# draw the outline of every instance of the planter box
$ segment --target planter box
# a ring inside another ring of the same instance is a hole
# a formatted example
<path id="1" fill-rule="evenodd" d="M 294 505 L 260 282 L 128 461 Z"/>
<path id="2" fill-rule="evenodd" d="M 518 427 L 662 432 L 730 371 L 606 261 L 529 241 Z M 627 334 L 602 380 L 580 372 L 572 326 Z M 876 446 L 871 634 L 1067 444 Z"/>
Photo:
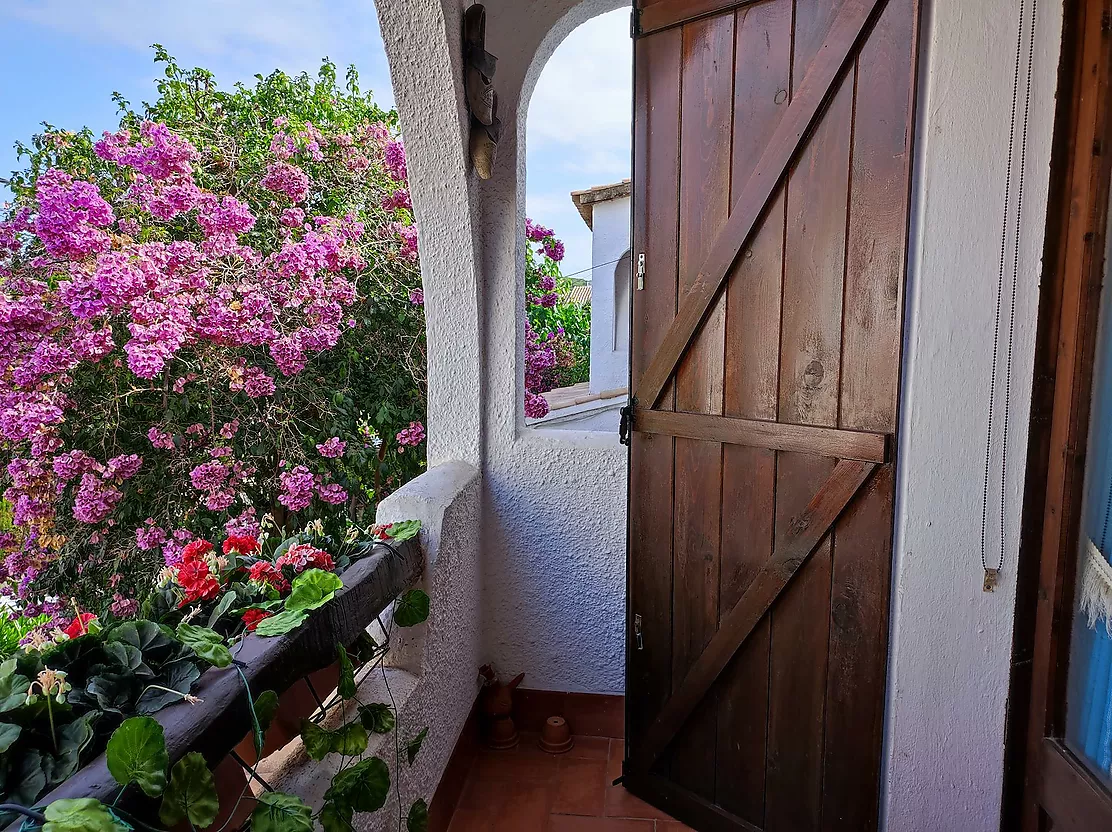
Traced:
<path id="1" fill-rule="evenodd" d="M 383 609 L 420 576 L 424 559 L 415 538 L 401 543 L 377 544 L 372 554 L 351 566 L 342 576 L 344 585 L 331 602 L 313 612 L 301 628 L 284 636 L 272 638 L 249 636 L 232 651 L 237 661 L 246 665 L 243 669 L 253 696 L 270 689 L 280 694 L 302 677 L 335 663 L 338 644 L 351 645 Z M 211 769 L 216 767 L 251 728 L 251 720 L 243 681 L 233 667 L 206 671 L 194 693 L 204 701 L 194 706 L 181 701 L 153 715 L 163 725 L 171 766 L 189 751 L 202 752 Z M 120 788 L 108 771 L 103 753 L 38 802 L 41 806 L 62 798 L 95 798 L 110 804 Z M 146 803 L 157 809 L 158 802 L 145 798 L 136 786 L 129 787 L 120 805 L 130 810 Z M 18 829 L 19 821 L 7 828 Z"/>

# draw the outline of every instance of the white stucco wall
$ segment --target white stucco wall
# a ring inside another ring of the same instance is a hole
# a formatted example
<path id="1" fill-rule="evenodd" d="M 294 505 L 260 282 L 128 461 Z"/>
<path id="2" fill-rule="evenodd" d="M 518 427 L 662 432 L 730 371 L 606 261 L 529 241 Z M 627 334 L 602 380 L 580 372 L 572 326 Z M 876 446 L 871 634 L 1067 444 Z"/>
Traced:
<path id="1" fill-rule="evenodd" d="M 619 278 L 618 262 L 630 249 L 630 197 L 623 197 L 593 204 L 592 263 L 591 342 L 590 391 L 596 393 L 627 387 L 629 372 L 628 328 L 625 341 L 616 342 L 617 322 L 622 311 L 617 307 L 618 297 L 616 283 Z M 628 327 L 628 293 L 624 297 L 627 306 L 624 319 Z M 629 272 L 625 271 L 623 277 L 628 280 Z"/>
<path id="2" fill-rule="evenodd" d="M 973 832 L 998 830 L 1022 488 L 1027 440 L 1037 303 L 1061 22 L 1061 3 L 1039 4 L 1017 306 L 1012 420 L 1009 428 L 1006 555 L 1001 587 L 992 595 L 981 592 L 980 521 L 995 303 L 1019 0 L 927 1 L 922 22 L 920 86 L 900 449 L 884 807 L 887 830 L 950 829 Z M 988 514 L 998 531 L 1000 513 L 998 496 Z M 994 451 L 994 471 L 999 472 L 1000 445 Z M 988 537 L 998 546 L 999 531 Z"/>
<path id="3" fill-rule="evenodd" d="M 980 590 L 979 528 L 987 394 L 1018 0 L 925 0 L 909 278 L 884 781 L 885 828 L 894 832 L 923 829 L 995 830 L 998 825 L 1018 528 L 1050 138 L 1061 3 L 1042 2 L 1035 64 L 1010 434 L 1007 556 L 1000 589 L 990 596 Z M 477 453 L 483 469 L 483 654 L 509 673 L 526 670 L 528 687 L 606 692 L 622 690 L 622 626 L 624 593 L 625 453 L 614 441 L 594 435 L 524 428 L 521 412 L 523 335 L 517 321 L 523 302 L 524 117 L 530 92 L 545 61 L 565 34 L 593 15 L 628 5 L 624 0 L 490 0 L 487 47 L 500 57 L 496 83 L 506 127 L 493 180 L 477 185 L 463 173 L 464 138 L 455 117 L 429 111 L 446 104 L 459 107 L 457 6 L 447 0 L 377 0 L 411 159 L 430 318 L 430 432 L 436 453 Z M 437 255 L 463 251 L 463 261 Z"/>

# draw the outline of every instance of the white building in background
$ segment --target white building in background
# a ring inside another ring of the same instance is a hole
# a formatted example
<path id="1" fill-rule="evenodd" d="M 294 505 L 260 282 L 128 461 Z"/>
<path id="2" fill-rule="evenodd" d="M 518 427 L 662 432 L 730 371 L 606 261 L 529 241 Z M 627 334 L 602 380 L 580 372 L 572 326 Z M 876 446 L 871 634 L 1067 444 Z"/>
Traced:
<path id="1" fill-rule="evenodd" d="M 628 399 L 631 269 L 630 239 L 631 195 L 630 179 L 571 193 L 571 197 L 584 221 L 592 231 L 592 268 L 590 285 L 573 296 L 588 296 L 591 310 L 590 382 L 551 391 L 546 394 L 551 410 L 546 418 L 529 422 L 547 428 L 587 431 L 617 432 L 620 418 L 619 411 Z"/>

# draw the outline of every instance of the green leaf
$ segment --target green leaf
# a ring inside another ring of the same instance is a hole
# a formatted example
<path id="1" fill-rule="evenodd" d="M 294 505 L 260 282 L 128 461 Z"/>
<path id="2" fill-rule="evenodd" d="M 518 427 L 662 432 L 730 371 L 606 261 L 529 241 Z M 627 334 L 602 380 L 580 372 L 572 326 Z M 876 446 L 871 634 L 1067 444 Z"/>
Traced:
<path id="1" fill-rule="evenodd" d="M 406 823 L 407 832 L 427 832 L 429 820 L 428 813 L 428 807 L 426 803 L 423 799 L 418 799 L 411 807 L 408 813 Z"/>
<path id="2" fill-rule="evenodd" d="M 107 766 L 114 779 L 123 786 L 134 781 L 151 798 L 162 793 L 166 785 L 166 773 L 169 763 L 162 726 L 151 717 L 141 716 L 125 720 L 113 733 L 107 744 L 106 755 Z"/>
<path id="3" fill-rule="evenodd" d="M 355 697 L 356 693 L 356 688 L 354 676 L 354 669 L 350 658 L 346 650 L 341 643 L 337 645 L 339 658 L 340 672 L 339 681 L 337 690 L 342 699 L 351 699 Z"/>
<path id="4" fill-rule="evenodd" d="M 232 663 L 232 656 L 221 635 L 209 628 L 196 626 L 184 622 L 179 624 L 176 632 L 180 641 L 191 649 L 197 655 L 217 668 L 226 668 Z"/>
<path id="5" fill-rule="evenodd" d="M 215 820 L 219 810 L 219 801 L 213 777 L 200 753 L 190 751 L 174 766 L 169 785 L 164 795 L 159 815 L 163 823 L 173 826 L 187 818 L 195 828 L 208 828 Z"/>
<path id="6" fill-rule="evenodd" d="M 258 726 L 254 741 L 257 754 L 261 754 L 265 739 L 265 735 L 277 712 L 279 704 L 278 696 L 274 690 L 267 690 L 259 694 L 255 699 L 253 705 Z"/>
<path id="7" fill-rule="evenodd" d="M 386 734 L 396 726 L 396 717 L 390 706 L 384 703 L 373 703 L 359 708 L 359 716 L 364 727 L 369 731 L 379 734 Z"/>
<path id="8" fill-rule="evenodd" d="M 0 753 L 6 752 L 18 738 L 22 730 L 20 726 L 6 723 L 0 724 Z"/>
<path id="9" fill-rule="evenodd" d="M 143 653 L 136 647 L 123 641 L 106 641 L 102 646 L 103 651 L 115 662 L 121 672 L 128 672 L 140 676 L 148 678 L 154 675 L 153 671 L 143 663 Z"/>
<path id="10" fill-rule="evenodd" d="M 410 627 L 415 626 L 427 620 L 430 608 L 430 598 L 423 590 L 409 590 L 398 599 L 395 605 L 393 617 L 396 624 L 400 627 Z"/>
<path id="11" fill-rule="evenodd" d="M 357 756 L 367 750 L 368 740 L 366 729 L 358 722 L 348 724 L 334 731 L 330 731 L 309 720 L 301 720 L 301 735 L 307 753 L 311 758 L 318 761 L 322 760 L 330 753 L 336 753 L 346 756 Z"/>
<path id="12" fill-rule="evenodd" d="M 48 776 L 53 771 L 53 759 L 37 750 L 32 748 L 25 752 L 19 766 L 19 773 L 13 776 L 9 775 L 7 786 L 9 800 L 25 806 L 33 805 L 46 787 Z"/>
<path id="13" fill-rule="evenodd" d="M 43 827 L 43 832 L 118 832 L 127 828 L 116 821 L 107 808 L 100 801 L 89 798 L 56 800 L 46 807 L 44 814 L 47 820 Z"/>
<path id="14" fill-rule="evenodd" d="M 229 591 L 222 596 L 218 604 L 209 618 L 206 626 L 212 628 L 220 619 L 224 615 L 238 602 L 238 594 L 234 591 Z"/>
<path id="15" fill-rule="evenodd" d="M 427 737 L 429 729 L 426 727 L 417 735 L 406 744 L 406 755 L 409 766 L 413 766 L 412 765 L 422 746 L 424 741 Z"/>
<path id="16" fill-rule="evenodd" d="M 317 569 L 309 569 L 297 576 L 293 581 L 290 594 L 285 601 L 285 607 L 288 612 L 309 611 L 319 608 L 332 599 L 336 591 L 343 586 L 341 579 L 336 574 Z"/>
<path id="17" fill-rule="evenodd" d="M 58 745 L 55 766 L 50 778 L 49 785 L 54 786 L 63 782 L 75 773 L 80 766 L 80 756 L 82 751 L 91 744 L 95 735 L 93 725 L 100 716 L 100 712 L 94 710 L 66 725 L 58 733 Z"/>
<path id="18" fill-rule="evenodd" d="M 378 757 L 370 757 L 334 775 L 330 788 L 325 794 L 325 799 L 349 807 L 356 812 L 373 812 L 381 808 L 385 803 L 389 792 L 390 784 L 389 770 L 386 763 Z"/>
<path id="19" fill-rule="evenodd" d="M 389 526 L 388 533 L 393 540 L 397 542 L 402 542 L 416 537 L 420 530 L 422 525 L 420 520 L 408 520 L 394 523 Z"/>
<path id="20" fill-rule="evenodd" d="M 0 664 L 0 713 L 4 713 L 25 705 L 26 695 L 30 687 L 30 681 L 17 672 L 17 660 L 15 656 Z"/>
<path id="21" fill-rule="evenodd" d="M 258 799 L 258 804 L 251 817 L 251 832 L 313 832 L 312 809 L 296 796 L 279 792 L 263 792 Z"/>
<path id="22" fill-rule="evenodd" d="M 168 666 L 164 673 L 152 681 L 169 691 L 149 687 L 140 697 L 136 705 L 136 711 L 141 714 L 151 714 L 170 704 L 180 702 L 183 698 L 170 691 L 187 694 L 200 676 L 202 671 L 193 660 L 180 660 Z"/>
<path id="23" fill-rule="evenodd" d="M 255 630 L 255 634 L 264 637 L 272 637 L 284 635 L 298 628 L 308 617 L 307 613 L 300 611 L 286 611 L 261 620 Z"/>
<path id="24" fill-rule="evenodd" d="M 352 826 L 353 810 L 347 805 L 333 801 L 325 802 L 319 817 L 319 821 L 325 832 L 351 832 Z"/>

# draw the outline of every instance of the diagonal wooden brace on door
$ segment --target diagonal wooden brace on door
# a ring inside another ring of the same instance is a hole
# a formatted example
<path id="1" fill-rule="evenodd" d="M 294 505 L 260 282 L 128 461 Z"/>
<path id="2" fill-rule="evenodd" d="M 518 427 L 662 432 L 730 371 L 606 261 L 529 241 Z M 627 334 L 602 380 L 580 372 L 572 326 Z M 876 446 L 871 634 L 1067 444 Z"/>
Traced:
<path id="1" fill-rule="evenodd" d="M 647 771 L 671 741 L 759 622 L 809 559 L 824 537 L 877 467 L 876 463 L 859 461 L 841 460 L 802 513 L 793 519 L 785 537 L 737 603 L 723 620 L 720 627 L 647 731 L 631 762 L 638 771 Z"/>
<path id="2" fill-rule="evenodd" d="M 739 254 L 751 238 L 772 197 L 836 89 L 838 82 L 867 38 L 888 0 L 845 0 L 816 55 L 734 206 L 728 219 L 686 294 L 675 318 L 642 378 L 635 397 L 645 408 L 653 408 L 691 340 L 721 289 Z"/>

